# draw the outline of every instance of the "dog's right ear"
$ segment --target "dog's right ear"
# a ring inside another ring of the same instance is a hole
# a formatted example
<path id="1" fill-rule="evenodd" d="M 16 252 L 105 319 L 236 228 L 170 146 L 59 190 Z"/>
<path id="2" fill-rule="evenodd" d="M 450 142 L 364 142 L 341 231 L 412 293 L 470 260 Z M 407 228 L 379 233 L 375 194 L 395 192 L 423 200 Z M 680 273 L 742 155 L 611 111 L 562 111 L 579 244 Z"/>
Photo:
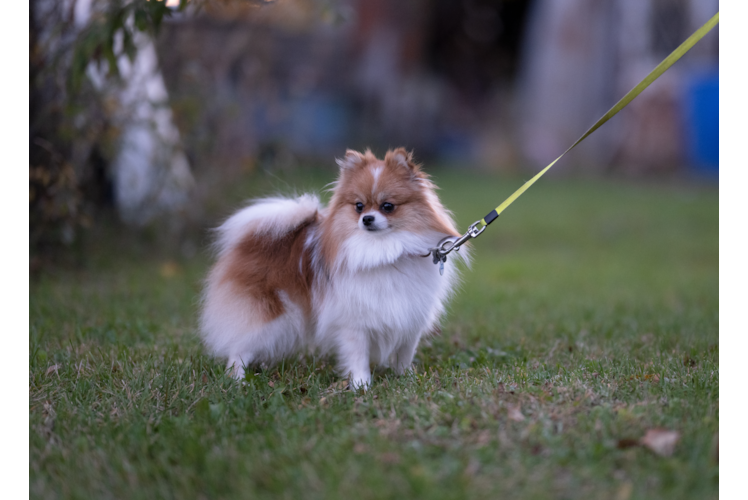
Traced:
<path id="1" fill-rule="evenodd" d="M 356 151 L 348 149 L 350 150 L 347 150 L 344 158 L 340 159 L 336 159 L 336 162 L 342 170 L 351 170 L 362 165 L 365 159 L 364 155 Z"/>

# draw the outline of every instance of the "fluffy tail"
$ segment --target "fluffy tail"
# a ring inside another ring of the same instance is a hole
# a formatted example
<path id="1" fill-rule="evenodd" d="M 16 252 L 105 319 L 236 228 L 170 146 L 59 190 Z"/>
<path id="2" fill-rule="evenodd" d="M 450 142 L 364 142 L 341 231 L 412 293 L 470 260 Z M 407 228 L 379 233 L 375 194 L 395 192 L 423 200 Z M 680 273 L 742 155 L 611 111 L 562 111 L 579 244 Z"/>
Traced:
<path id="1" fill-rule="evenodd" d="M 235 213 L 220 226 L 216 229 L 217 235 L 215 246 L 219 257 L 234 247 L 245 237 L 250 234 L 263 234 L 271 238 L 277 238 L 283 236 L 311 218 L 322 209 L 319 199 L 315 196 L 310 194 L 305 194 L 296 198 L 273 197 L 254 200 L 251 204 Z"/>

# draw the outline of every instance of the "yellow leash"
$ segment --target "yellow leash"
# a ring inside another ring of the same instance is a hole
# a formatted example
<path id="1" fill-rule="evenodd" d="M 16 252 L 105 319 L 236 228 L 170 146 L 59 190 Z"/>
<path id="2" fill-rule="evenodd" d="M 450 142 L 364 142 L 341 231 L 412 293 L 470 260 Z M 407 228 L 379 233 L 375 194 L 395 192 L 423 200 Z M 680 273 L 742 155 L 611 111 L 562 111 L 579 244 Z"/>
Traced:
<path id="1" fill-rule="evenodd" d="M 459 248 L 465 241 L 476 237 L 507 208 L 566 154 L 626 106 L 686 53 L 714 27 L 719 23 L 719 11 L 708 21 L 677 48 L 657 66 L 637 85 L 622 98 L 575 142 L 555 160 L 529 180 L 481 220 L 473 223 L 465 234 L 459 238 L 445 238 L 435 248 L 429 249 L 433 255 L 434 263 L 441 262 L 442 269 L 448 253 Z"/>
<path id="2" fill-rule="evenodd" d="M 486 226 L 494 220 L 510 205 L 533 184 L 566 154 L 626 106 L 646 88 L 659 77 L 695 45 L 707 33 L 719 22 L 719 13 L 717 13 L 677 48 L 645 77 L 642 81 L 631 90 L 562 154 L 555 160 L 523 185 L 496 208 L 480 221 L 482 226 Z"/>

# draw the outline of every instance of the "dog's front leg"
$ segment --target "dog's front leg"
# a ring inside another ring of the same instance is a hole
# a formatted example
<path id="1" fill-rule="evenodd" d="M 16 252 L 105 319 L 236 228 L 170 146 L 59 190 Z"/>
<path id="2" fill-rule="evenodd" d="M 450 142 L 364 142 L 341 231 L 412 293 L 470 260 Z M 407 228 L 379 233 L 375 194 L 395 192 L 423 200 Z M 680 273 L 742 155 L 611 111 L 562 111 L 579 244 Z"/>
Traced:
<path id="1" fill-rule="evenodd" d="M 229 357 L 227 364 L 227 374 L 237 380 L 242 380 L 245 376 L 245 367 L 249 365 L 252 361 L 253 357 L 248 354 L 241 355 L 236 354 Z"/>
<path id="2" fill-rule="evenodd" d="M 401 375 L 412 368 L 412 362 L 420 339 L 420 335 L 416 336 L 410 337 L 404 340 L 396 350 L 394 354 L 394 370 L 397 375 Z"/>
<path id="3" fill-rule="evenodd" d="M 371 385 L 371 375 L 369 363 L 369 340 L 366 334 L 362 332 L 352 331 L 341 332 L 338 345 L 338 358 L 339 370 L 342 375 L 349 377 L 349 384 L 352 390 L 355 390 L 363 387 L 365 389 Z"/>

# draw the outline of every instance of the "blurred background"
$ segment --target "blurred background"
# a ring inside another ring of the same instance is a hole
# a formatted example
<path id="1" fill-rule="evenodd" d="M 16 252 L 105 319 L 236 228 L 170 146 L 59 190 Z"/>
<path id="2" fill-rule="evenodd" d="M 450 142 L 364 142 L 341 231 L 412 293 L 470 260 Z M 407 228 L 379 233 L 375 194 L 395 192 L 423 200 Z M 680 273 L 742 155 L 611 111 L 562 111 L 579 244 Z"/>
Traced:
<path id="1" fill-rule="evenodd" d="M 79 242 L 99 226 L 150 234 L 160 241 L 174 242 L 187 257 L 203 244 L 196 235 L 226 215 L 235 189 L 263 178 L 280 178 L 290 186 L 313 170 L 332 181 L 335 161 L 348 148 L 370 148 L 380 156 L 390 147 L 405 146 L 429 169 L 464 170 L 525 178 L 553 160 L 658 63 L 718 10 L 717 0 L 390 0 L 164 1 L 31 0 L 30 5 L 30 235 L 32 271 Z M 549 176 L 621 176 L 648 179 L 715 179 L 718 174 L 718 31 L 716 27 L 688 54 L 622 112 L 573 151 Z"/>

